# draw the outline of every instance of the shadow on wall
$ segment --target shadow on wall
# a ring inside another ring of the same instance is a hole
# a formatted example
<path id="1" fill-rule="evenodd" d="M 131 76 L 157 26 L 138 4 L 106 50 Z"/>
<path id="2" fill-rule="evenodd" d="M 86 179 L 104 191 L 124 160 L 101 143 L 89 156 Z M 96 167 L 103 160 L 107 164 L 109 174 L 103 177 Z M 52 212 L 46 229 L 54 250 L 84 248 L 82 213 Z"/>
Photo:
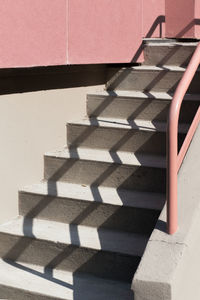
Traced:
<path id="1" fill-rule="evenodd" d="M 175 36 L 178 38 L 180 38 L 184 36 L 190 29 L 196 25 L 200 25 L 200 19 L 195 19 L 193 20 Z"/>
<path id="2" fill-rule="evenodd" d="M 159 27 L 159 37 L 162 38 L 163 36 L 163 31 L 162 26 L 164 22 L 165 24 L 165 16 L 163 15 L 159 15 L 161 16 L 158 16 L 152 25 L 145 37 L 146 38 L 151 38 L 156 29 Z M 132 59 L 132 62 L 136 62 L 142 53 L 144 49 L 144 45 L 142 42 L 136 53 Z"/>
<path id="3" fill-rule="evenodd" d="M 105 237 L 102 230 L 104 228 L 110 229 L 118 226 L 127 232 L 144 233 L 149 237 L 159 215 L 159 211 L 154 211 L 142 210 L 138 208 L 114 207 L 110 206 L 110 210 L 103 221 L 98 224 L 98 209 L 105 206 L 105 211 L 108 210 L 100 191 L 100 186 L 112 186 L 112 178 L 117 175 L 121 166 L 117 163 L 121 162 L 120 157 L 117 152 L 135 136 L 135 130 L 131 130 L 118 137 L 114 144 L 110 145 L 109 152 L 112 159 L 116 164 L 105 164 L 97 177 L 92 179 L 89 185 L 94 201 L 86 203 L 77 200 L 67 199 L 71 204 L 77 201 L 79 210 L 76 209 L 73 213 L 68 213 L 68 209 L 66 205 L 64 214 L 61 214 L 63 219 L 60 219 L 59 208 L 59 202 L 63 200 L 58 198 L 57 181 L 68 181 L 70 177 L 70 172 L 77 167 L 79 156 L 76 147 L 82 145 L 98 128 L 99 119 L 96 118 L 110 105 L 111 105 L 117 96 L 114 92 L 109 92 L 110 96 L 100 103 L 91 114 L 94 116 L 92 123 L 93 127 L 85 130 L 74 140 L 70 150 L 72 155 L 71 159 L 62 162 L 61 166 L 51 172 L 48 176 L 47 181 L 48 191 L 51 196 L 42 196 L 24 217 L 23 231 L 27 238 L 13 238 L 13 246 L 8 250 L 0 254 L 4 259 L 17 268 L 22 269 L 35 275 L 46 279 L 63 286 L 72 290 L 74 300 L 82 300 L 85 287 L 80 275 L 82 273 L 89 273 L 95 276 L 105 277 L 109 279 L 113 278 L 127 282 L 131 287 L 131 282 L 140 260 L 140 256 L 123 255 L 83 248 L 80 248 L 81 243 L 78 225 L 84 225 L 98 228 L 98 236 L 100 247 L 104 249 L 105 243 Z M 116 191 L 122 203 L 126 201 L 123 192 L 123 188 L 142 190 L 146 189 L 145 185 L 141 185 L 141 178 L 146 176 L 148 183 L 148 191 L 165 193 L 165 183 L 166 177 L 164 169 L 158 168 L 156 172 L 152 173 L 151 168 L 139 167 L 132 168 L 126 178 L 121 177 L 116 187 Z M 54 201 L 58 203 L 58 214 L 51 216 L 53 221 L 59 221 L 69 225 L 66 229 L 66 235 L 69 235 L 72 245 L 64 245 L 60 244 L 55 247 L 48 241 L 42 248 L 42 241 L 35 239 L 33 218 L 45 219 L 49 213 L 48 209 Z M 59 75 L 52 73 L 52 67 L 47 72 L 50 78 L 46 81 L 46 75 L 33 74 L 35 82 L 32 84 L 30 79 L 27 89 L 32 90 L 40 87 L 44 88 L 44 81 L 47 88 L 57 88 L 69 86 L 69 82 L 73 83 L 77 75 L 76 71 L 71 73 L 72 77 L 65 75 L 63 70 Z M 135 125 L 133 119 L 140 115 L 153 101 L 145 101 L 127 116 L 127 120 L 130 126 Z M 136 149 L 132 149 L 140 162 L 141 159 L 139 153 L 144 152 L 149 152 L 154 139 L 154 134 L 148 136 L 148 139 Z M 56 278 L 53 271 L 57 268 L 58 269 L 71 271 L 73 275 L 73 282 L 69 283 Z M 159 75 L 148 83 L 144 89 L 148 95 L 153 87 L 164 78 L 168 71 L 164 68 Z M 20 263 L 21 262 L 27 262 L 44 266 L 42 273 Z M 160 16 L 154 23 L 149 33 L 150 36 L 157 26 L 161 26 L 164 21 L 164 17 Z M 120 82 L 126 78 L 128 74 L 122 72 L 113 85 L 116 89 Z M 162 65 L 176 52 L 172 48 L 172 52 L 158 64 Z M 133 299 L 132 291 L 128 291 L 125 299 Z M 96 85 L 95 73 L 91 72 L 91 81 Z M 91 298 L 94 291 L 95 287 L 92 281 L 90 287 Z M 166 116 L 167 108 L 163 107 L 164 112 L 158 113 Z M 160 224 L 160 230 L 165 230 L 165 224 Z M 27 79 L 23 74 L 21 80 L 20 84 L 23 91 L 22 78 Z M 88 184 L 83 177 L 80 184 Z M 94 300 L 102 300 L 100 295 L 96 294 L 98 298 Z M 95 177 L 92 172 L 91 167 L 91 178 Z M 118 299 L 123 299 L 120 294 Z M 44 211 L 48 211 L 46 217 Z M 155 120 L 160 117 L 154 116 Z M 101 71 L 104 73 L 104 66 Z M 164 148 L 159 150 L 163 152 Z M 14 86 L 13 93 L 16 87 Z M 153 180 L 151 180 L 153 173 Z"/>

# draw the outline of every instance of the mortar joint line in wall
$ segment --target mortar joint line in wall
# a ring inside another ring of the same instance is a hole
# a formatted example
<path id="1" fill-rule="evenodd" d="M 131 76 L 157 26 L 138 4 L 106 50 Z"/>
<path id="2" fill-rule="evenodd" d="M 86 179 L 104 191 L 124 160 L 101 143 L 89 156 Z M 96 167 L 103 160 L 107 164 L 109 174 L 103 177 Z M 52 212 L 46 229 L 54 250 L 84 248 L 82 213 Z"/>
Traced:
<path id="1" fill-rule="evenodd" d="M 66 63 L 69 64 L 69 0 L 66 0 Z"/>

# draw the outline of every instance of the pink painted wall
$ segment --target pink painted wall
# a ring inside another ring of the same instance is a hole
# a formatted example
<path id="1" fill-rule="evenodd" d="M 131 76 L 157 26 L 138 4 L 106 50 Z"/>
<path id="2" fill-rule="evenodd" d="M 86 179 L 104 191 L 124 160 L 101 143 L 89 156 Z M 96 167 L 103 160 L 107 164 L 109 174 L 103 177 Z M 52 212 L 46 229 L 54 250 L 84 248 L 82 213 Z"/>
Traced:
<path id="1" fill-rule="evenodd" d="M 66 0 L 1 0 L 0 7 L 0 67 L 18 67 L 44 65 L 56 65 L 66 63 Z"/>
<path id="2" fill-rule="evenodd" d="M 166 0 L 166 37 L 190 38 L 200 38 L 200 1 L 198 0 Z"/>
<path id="3" fill-rule="evenodd" d="M 143 37 L 157 37 L 164 36 L 164 23 L 162 23 L 162 30 L 160 30 L 160 20 L 165 14 L 165 0 L 92 0 L 75 0 L 77 1 L 69 0 L 69 20 L 68 63 L 102 63 L 106 62 L 109 63 L 130 62 L 134 59 L 142 62 L 143 56 L 141 52 L 138 56 L 137 51 L 141 44 Z"/>
<path id="4" fill-rule="evenodd" d="M 195 27 L 195 34 L 197 38 L 200 38 L 200 5 L 199 1 L 195 1 L 195 11 L 194 9 L 195 13 L 195 24 L 196 22 Z"/>
<path id="5" fill-rule="evenodd" d="M 141 1 L 135 0 L 84 0 L 86 1 L 78 0 L 69 0 L 69 39 L 68 43 L 69 47 L 69 63 L 94 63 L 98 61 L 98 63 L 111 62 L 109 63 L 124 62 L 130 62 L 132 59 L 140 44 L 142 35 L 142 24 L 141 20 L 142 12 L 142 8 Z"/>
<path id="6" fill-rule="evenodd" d="M 159 17 L 164 15 L 164 0 L 52 0 L 1 0 L 0 13 L 0 68 L 17 67 L 74 64 L 109 63 L 131 62 L 133 58 L 138 61 L 142 61 L 143 57 L 140 47 L 142 42 L 142 37 L 160 37 Z"/>
<path id="7" fill-rule="evenodd" d="M 149 38 L 152 37 L 156 37 L 154 38 L 161 37 L 165 37 L 165 0 L 143 0 L 143 37 Z"/>

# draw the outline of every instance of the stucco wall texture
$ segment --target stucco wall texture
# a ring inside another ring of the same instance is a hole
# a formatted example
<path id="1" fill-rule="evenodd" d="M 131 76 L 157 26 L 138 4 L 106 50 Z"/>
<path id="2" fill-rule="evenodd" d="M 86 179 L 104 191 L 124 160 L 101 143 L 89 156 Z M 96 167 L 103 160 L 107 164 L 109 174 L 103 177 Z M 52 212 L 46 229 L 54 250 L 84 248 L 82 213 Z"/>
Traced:
<path id="1" fill-rule="evenodd" d="M 195 38 L 199 39 L 200 37 L 200 4 L 199 0 L 166 0 L 165 8 L 166 12 L 166 37 L 179 38 Z"/>

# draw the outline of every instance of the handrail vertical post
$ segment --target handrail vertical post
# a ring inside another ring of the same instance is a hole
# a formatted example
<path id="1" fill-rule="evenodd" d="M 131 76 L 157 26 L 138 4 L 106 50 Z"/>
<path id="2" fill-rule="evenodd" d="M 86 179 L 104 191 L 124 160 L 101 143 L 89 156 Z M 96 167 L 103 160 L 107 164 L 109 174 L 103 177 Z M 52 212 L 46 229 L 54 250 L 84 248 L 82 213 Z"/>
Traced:
<path id="1" fill-rule="evenodd" d="M 200 43 L 199 43 L 182 78 L 179 83 L 174 95 L 172 102 L 170 106 L 167 133 L 167 185 L 167 230 L 169 234 L 173 234 L 177 231 L 178 227 L 178 201 L 177 197 L 178 187 L 178 171 L 191 141 L 195 131 L 200 121 L 200 111 L 199 108 L 185 139 L 185 141 L 179 153 L 178 152 L 178 124 L 180 111 L 183 99 L 198 68 L 200 63 Z"/>
<path id="2" fill-rule="evenodd" d="M 177 138 L 178 131 L 177 127 L 176 122 L 170 122 L 170 118 L 169 120 L 168 127 L 168 141 L 167 162 L 167 215 L 167 230 L 169 234 L 173 234 L 177 231 L 178 225 L 178 214 L 177 193 L 177 160 L 177 153 L 178 149 Z"/>

